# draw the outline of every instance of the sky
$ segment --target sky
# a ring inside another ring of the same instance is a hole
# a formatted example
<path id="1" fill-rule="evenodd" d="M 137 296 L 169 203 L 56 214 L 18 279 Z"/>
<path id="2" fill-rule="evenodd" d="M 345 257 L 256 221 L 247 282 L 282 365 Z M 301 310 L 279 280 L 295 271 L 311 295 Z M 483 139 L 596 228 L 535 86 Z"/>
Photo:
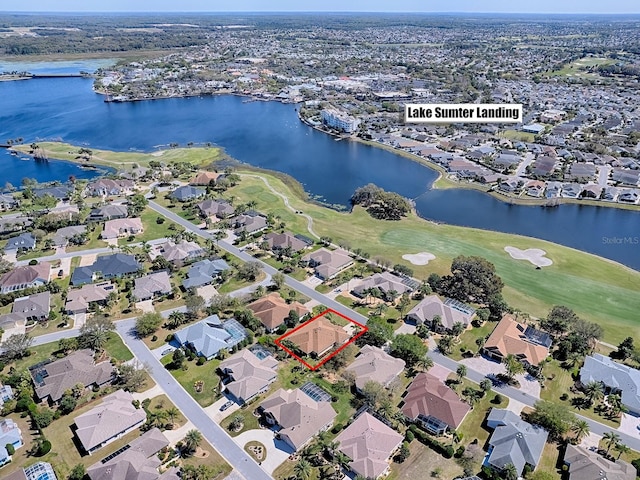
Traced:
<path id="1" fill-rule="evenodd" d="M 640 13 L 640 0 L 536 0 L 532 1 L 512 0 L 325 0 L 316 3 L 306 0 L 235 0 L 231 1 L 209 0 L 0 0 L 0 12 L 284 12 L 307 12 L 311 11 L 340 12 L 470 12 L 539 13 L 590 13 L 611 14 Z"/>

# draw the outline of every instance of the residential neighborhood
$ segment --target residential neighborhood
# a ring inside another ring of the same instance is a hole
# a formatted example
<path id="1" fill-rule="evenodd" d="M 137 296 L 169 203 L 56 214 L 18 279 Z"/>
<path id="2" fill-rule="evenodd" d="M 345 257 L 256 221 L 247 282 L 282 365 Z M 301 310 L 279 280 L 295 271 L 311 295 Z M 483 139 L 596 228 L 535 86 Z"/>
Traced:
<path id="1" fill-rule="evenodd" d="M 638 21 L 634 15 L 423 14 L 343 12 L 156 14 L 0 15 L 0 58 L 17 71 L 0 72 L 3 95 L 2 158 L 21 175 L 0 187 L 0 479 L 19 480 L 630 480 L 640 479 L 640 346 L 638 336 L 637 214 L 640 208 L 640 57 Z M 516 122 L 412 123 L 404 108 L 419 105 L 518 105 Z M 50 73 L 20 72 L 34 56 L 70 58 L 74 66 Z M 16 132 L 28 114 L 38 129 Z M 51 88 L 35 102 L 28 89 Z M 542 9 L 536 2 L 516 8 Z M 65 173 L 49 179 L 55 166 Z"/>

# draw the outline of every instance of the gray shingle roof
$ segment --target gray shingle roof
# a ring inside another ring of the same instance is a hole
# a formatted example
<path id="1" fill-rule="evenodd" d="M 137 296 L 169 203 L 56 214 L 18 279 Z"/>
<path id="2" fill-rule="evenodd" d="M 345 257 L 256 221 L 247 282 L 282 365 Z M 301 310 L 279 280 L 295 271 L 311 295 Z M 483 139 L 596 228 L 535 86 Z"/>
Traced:
<path id="1" fill-rule="evenodd" d="M 230 268 L 230 266 L 222 259 L 209 260 L 207 259 L 194 263 L 189 269 L 187 273 L 187 278 L 183 281 L 183 285 L 185 288 L 198 287 L 211 283 L 221 272 Z"/>
<path id="2" fill-rule="evenodd" d="M 183 346 L 189 345 L 199 354 L 207 358 L 211 358 L 217 354 L 221 349 L 229 349 L 236 345 L 246 337 L 246 333 L 242 337 L 233 333 L 239 331 L 244 332 L 243 327 L 234 319 L 229 319 L 222 322 L 217 315 L 213 315 L 193 324 L 188 326 L 178 331 L 174 334 L 176 340 Z"/>
<path id="3" fill-rule="evenodd" d="M 587 384 L 594 381 L 601 382 L 607 386 L 621 391 L 621 397 L 622 403 L 634 412 L 640 412 L 640 371 L 636 369 L 620 364 L 607 357 L 600 354 L 595 354 L 585 358 L 585 362 L 580 372 L 580 379 L 583 384 Z"/>

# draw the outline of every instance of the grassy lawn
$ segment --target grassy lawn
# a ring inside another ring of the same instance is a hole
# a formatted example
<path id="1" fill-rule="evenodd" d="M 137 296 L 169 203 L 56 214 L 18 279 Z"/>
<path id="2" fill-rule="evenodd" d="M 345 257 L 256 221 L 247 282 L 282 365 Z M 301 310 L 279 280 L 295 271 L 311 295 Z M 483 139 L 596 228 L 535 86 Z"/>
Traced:
<path id="1" fill-rule="evenodd" d="M 502 132 L 501 134 L 504 138 L 512 140 L 516 140 L 526 142 L 533 142 L 535 138 L 535 134 L 531 133 L 509 129 Z"/>
<path id="2" fill-rule="evenodd" d="M 220 286 L 217 289 L 219 293 L 230 293 L 241 288 L 263 281 L 266 277 L 265 271 L 261 271 L 255 280 L 250 282 L 244 279 L 240 278 L 236 275 L 232 276 L 230 279 Z"/>
<path id="3" fill-rule="evenodd" d="M 485 420 L 491 408 L 505 408 L 508 404 L 508 398 L 502 395 L 502 401 L 498 404 L 492 403 L 493 399 L 495 398 L 496 394 L 492 392 L 488 392 L 473 408 L 467 415 L 457 431 L 463 435 L 462 444 L 467 445 L 477 438 L 479 446 L 484 446 L 493 431 L 484 426 Z M 460 392 L 466 387 L 479 388 L 476 384 L 468 380 L 464 379 L 462 384 L 455 389 Z"/>
<path id="4" fill-rule="evenodd" d="M 151 412 L 158 410 L 167 410 L 175 406 L 168 397 L 164 394 L 152 398 L 150 403 L 148 409 Z M 184 416 L 180 413 L 174 418 L 173 428 L 175 429 L 179 428 L 185 424 L 186 420 Z"/>
<path id="5" fill-rule="evenodd" d="M 484 338 L 492 332 L 496 325 L 496 322 L 485 322 L 485 324 L 478 328 L 472 327 L 464 332 L 460 336 L 460 343 L 456 345 L 450 357 L 455 360 L 460 360 L 463 358 L 462 351 L 471 351 L 476 354 L 479 349 L 475 341 L 479 338 Z"/>
<path id="6" fill-rule="evenodd" d="M 28 455 L 28 450 L 32 447 L 32 442 L 39 437 L 39 432 L 31 428 L 31 421 L 29 417 L 22 418 L 19 413 L 13 413 L 5 417 L 11 419 L 16 422 L 22 433 L 23 447 L 16 449 L 15 453 L 12 457 L 12 462 L 4 466 L 0 470 L 0 476 L 3 478 L 13 472 L 37 462 L 39 459 Z M 53 464 L 56 472 L 59 478 L 66 478 L 61 476 L 57 466 Z"/>
<path id="7" fill-rule="evenodd" d="M 143 242 L 171 236 L 179 230 L 169 230 L 169 226 L 175 223 L 166 219 L 163 223 L 159 224 L 156 221 L 159 215 L 154 211 L 146 207 L 140 216 L 143 224 L 144 230 L 141 234 L 136 235 L 134 242 Z M 125 245 L 130 243 L 127 238 L 117 240 L 119 245 Z M 177 228 L 182 231 L 182 226 Z"/>
<path id="8" fill-rule="evenodd" d="M 219 360 L 211 360 L 202 365 L 197 365 L 196 360 L 184 362 L 188 367 L 186 371 L 181 369 L 177 370 L 168 370 L 192 397 L 203 407 L 209 406 L 220 397 L 218 389 L 219 378 L 215 372 L 220 362 Z M 201 393 L 196 392 L 194 385 L 196 381 L 204 381 L 204 386 Z M 166 366 L 172 361 L 172 355 L 167 355 L 161 359 L 161 363 Z"/>
<path id="9" fill-rule="evenodd" d="M 142 167 L 148 167 L 150 161 L 155 161 L 167 164 L 174 162 L 186 162 L 199 167 L 206 167 L 221 156 L 221 150 L 217 148 L 201 148 L 197 147 L 169 149 L 151 153 L 127 152 L 116 152 L 92 149 L 93 154 L 89 162 L 82 162 L 76 159 L 79 147 L 64 143 L 56 142 L 38 142 L 38 146 L 46 152 L 48 158 L 72 161 L 80 163 L 109 166 L 113 168 L 131 170 L 136 163 Z M 14 148 L 24 153 L 29 153 L 30 145 L 19 145 Z"/>
<path id="10" fill-rule="evenodd" d="M 535 471 L 543 471 L 551 474 L 553 479 L 561 480 L 562 477 L 561 472 L 558 468 L 560 450 L 558 445 L 554 443 L 546 443 L 539 463 Z"/>
<path id="11" fill-rule="evenodd" d="M 584 416 L 614 428 L 618 428 L 620 424 L 620 419 L 613 420 L 596 412 L 594 408 L 597 404 L 590 408 L 577 408 L 571 404 L 574 397 L 582 397 L 581 393 L 577 395 L 571 393 L 569 389 L 574 383 L 570 372 L 562 368 L 557 361 L 551 359 L 544 367 L 543 371 L 545 378 L 544 386 L 541 390 L 541 398 L 556 403 L 560 403 L 573 412 Z M 561 400 L 560 397 L 564 394 L 568 394 L 567 400 Z"/>
<path id="12" fill-rule="evenodd" d="M 182 460 L 182 464 L 187 465 L 192 465 L 196 467 L 203 465 L 210 466 L 213 470 L 213 476 L 208 480 L 216 480 L 224 478 L 231 473 L 232 468 L 209 443 L 205 440 L 200 447 L 203 451 L 207 453 L 207 457 L 201 458 L 196 456 L 192 456 L 186 459 Z"/>
<path id="13" fill-rule="evenodd" d="M 114 332 L 110 332 L 108 340 L 104 347 L 111 357 L 121 362 L 125 362 L 132 359 L 133 355 L 126 345 L 123 342 L 120 336 Z"/>
<path id="14" fill-rule="evenodd" d="M 464 470 L 456 463 L 454 459 L 447 459 L 416 440 L 410 443 L 410 457 L 401 464 L 392 463 L 390 473 L 386 480 L 410 480 L 432 478 L 452 479 L 462 475 Z M 433 472 L 440 471 L 440 476 L 436 478 Z"/>
<path id="15" fill-rule="evenodd" d="M 104 248 L 108 246 L 107 242 L 101 239 L 100 236 L 103 230 L 103 223 L 96 223 L 93 232 L 90 228 L 88 231 L 88 242 L 83 245 L 70 245 L 65 248 L 65 251 L 72 252 L 93 249 L 100 248 Z"/>
<path id="16" fill-rule="evenodd" d="M 599 323 L 605 330 L 604 340 L 616 344 L 628 335 L 640 336 L 640 323 L 634 321 L 635 314 L 640 308 L 640 273 L 611 261 L 546 241 L 514 235 L 428 222 L 412 215 L 398 222 L 387 222 L 373 219 L 360 207 L 349 213 L 342 213 L 308 203 L 294 196 L 293 191 L 275 176 L 264 174 L 272 186 L 289 197 L 290 204 L 313 217 L 315 231 L 320 235 L 328 235 L 336 242 L 344 241 L 352 245 L 364 245 L 371 258 L 380 257 L 388 259 L 393 263 L 408 264 L 400 257 L 406 253 L 429 251 L 437 258 L 425 266 L 409 265 L 417 278 L 426 278 L 430 273 L 449 274 L 451 260 L 458 255 L 476 255 L 485 258 L 494 264 L 498 273 L 506 284 L 503 293 L 510 305 L 538 317 L 546 316 L 552 305 L 567 305 L 583 318 Z M 253 199 L 258 203 L 258 210 L 269 213 L 282 208 L 283 202 L 272 194 L 258 178 L 243 176 L 242 183 L 228 191 L 243 203 Z M 542 248 L 553 261 L 553 265 L 537 271 L 530 263 L 513 260 L 503 249 L 509 245 L 522 249 Z M 307 228 L 303 218 L 293 215 L 292 220 L 296 223 L 286 228 Z M 269 195 L 268 202 L 262 199 L 263 195 Z"/>
<path id="17" fill-rule="evenodd" d="M 291 478 L 296 478 L 294 471 L 294 468 L 297 462 L 289 460 L 287 460 L 277 467 L 272 474 L 272 477 L 277 480 L 287 480 Z M 318 480 L 320 477 L 320 471 L 319 467 L 311 467 L 311 473 L 307 480 Z"/>
<path id="18" fill-rule="evenodd" d="M 223 419 L 219 425 L 226 430 L 229 435 L 234 437 L 245 431 L 259 428 L 258 418 L 252 414 L 258 403 L 252 402 L 252 404 L 243 406 L 242 408 Z M 235 431 L 230 430 L 229 426 L 233 420 L 238 415 L 243 418 L 243 425 L 242 429 Z"/>

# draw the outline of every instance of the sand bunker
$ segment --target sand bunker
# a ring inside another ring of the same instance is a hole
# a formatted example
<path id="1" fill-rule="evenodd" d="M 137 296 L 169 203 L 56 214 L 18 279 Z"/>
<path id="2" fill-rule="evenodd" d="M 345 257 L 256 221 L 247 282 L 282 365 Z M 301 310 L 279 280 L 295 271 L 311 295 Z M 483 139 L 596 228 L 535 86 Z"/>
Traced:
<path id="1" fill-rule="evenodd" d="M 519 260 L 527 260 L 534 265 L 539 267 L 543 267 L 552 265 L 553 261 L 549 258 L 545 258 L 546 252 L 540 249 L 532 249 L 522 250 L 511 246 L 507 246 L 503 249 L 514 259 Z"/>
<path id="2" fill-rule="evenodd" d="M 432 260 L 436 258 L 433 254 L 426 252 L 422 252 L 415 254 L 406 254 L 401 257 L 414 265 L 426 265 Z"/>

